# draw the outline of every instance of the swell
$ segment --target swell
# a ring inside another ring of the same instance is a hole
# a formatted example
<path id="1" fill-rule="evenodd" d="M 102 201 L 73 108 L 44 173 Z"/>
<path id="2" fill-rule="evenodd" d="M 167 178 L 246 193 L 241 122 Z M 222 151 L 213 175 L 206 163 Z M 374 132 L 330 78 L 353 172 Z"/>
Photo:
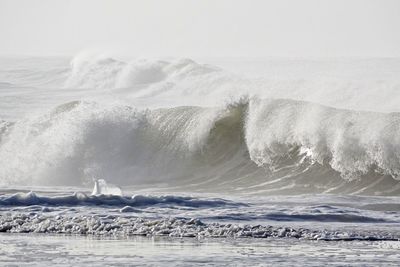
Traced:
<path id="1" fill-rule="evenodd" d="M 281 99 L 270 99 L 244 98 L 225 106 L 212 108 L 189 106 L 149 110 L 139 110 L 130 106 L 102 103 L 77 101 L 66 103 L 43 115 L 24 119 L 7 125 L 7 130 L 2 130 L 0 141 L 0 160 L 8 163 L 0 166 L 0 175 L 2 184 L 47 185 L 89 185 L 93 178 L 101 178 L 122 186 L 160 185 L 177 190 L 255 194 L 342 193 L 393 195 L 398 194 L 400 188 L 397 180 L 400 173 L 399 156 L 400 147 L 399 131 L 400 113 L 388 114 L 335 109 L 307 102 Z"/>

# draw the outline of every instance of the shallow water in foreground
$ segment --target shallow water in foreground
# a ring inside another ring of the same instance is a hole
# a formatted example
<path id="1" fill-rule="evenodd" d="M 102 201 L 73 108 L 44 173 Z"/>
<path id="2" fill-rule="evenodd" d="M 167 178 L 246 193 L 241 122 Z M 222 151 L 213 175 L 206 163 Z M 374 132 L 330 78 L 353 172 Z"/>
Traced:
<path id="1" fill-rule="evenodd" d="M 0 235 L 0 259 L 1 265 L 14 266 L 49 266 L 53 264 L 69 266 L 73 265 L 86 266 L 157 266 L 161 265 L 168 266 L 214 265 L 219 266 L 263 266 L 267 265 L 294 266 L 304 265 L 311 266 L 321 266 L 325 264 L 332 266 L 397 266 L 400 261 L 398 250 L 400 246 L 399 242 L 381 241 L 372 242 L 358 241 L 347 242 L 343 241 L 336 242 L 289 239 L 209 239 L 201 240 L 184 238 L 182 239 L 158 237 L 154 238 L 146 237 L 135 237 L 123 239 L 76 236 L 45 235 L 37 234 L 11 234 L 5 233 Z"/>
<path id="2" fill-rule="evenodd" d="M 91 196 L 86 192 L 71 193 L 52 191 L 34 193 L 17 190 L 6 190 L 0 194 L 0 233 L 0 266 L 48 266 L 52 264 L 69 266 L 73 265 L 86 266 L 185 266 L 197 265 L 208 266 L 321 266 L 325 264 L 336 266 L 398 266 L 400 262 L 400 218 L 398 197 L 369 197 L 342 195 L 315 195 L 252 197 L 237 197 L 221 196 L 217 198 L 202 194 L 189 195 L 181 194 L 160 195 L 156 193 L 118 196 Z"/>

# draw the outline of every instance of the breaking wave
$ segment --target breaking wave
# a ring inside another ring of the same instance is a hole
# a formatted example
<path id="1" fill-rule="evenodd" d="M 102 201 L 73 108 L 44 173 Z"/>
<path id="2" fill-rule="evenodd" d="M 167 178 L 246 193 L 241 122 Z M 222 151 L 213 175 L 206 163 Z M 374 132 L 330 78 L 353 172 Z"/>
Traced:
<path id="1" fill-rule="evenodd" d="M 40 116 L 34 116 L 11 123 L 0 122 L 0 161 L 8 163 L 0 167 L 1 182 L 6 185 L 14 184 L 27 185 L 75 185 L 80 186 L 90 183 L 93 177 L 99 177 L 122 186 L 132 186 L 146 184 L 162 184 L 166 187 L 196 191 L 263 194 L 325 192 L 392 195 L 399 193 L 400 157 L 400 114 L 355 111 L 332 108 L 308 102 L 283 99 L 243 98 L 222 107 L 185 106 L 157 109 L 139 109 L 126 105 L 79 101 L 67 102 Z"/>
<path id="2" fill-rule="evenodd" d="M 385 59 L 377 60 L 342 61 L 319 61 L 307 60 L 303 61 L 289 60 L 285 61 L 273 60 L 267 61 L 260 75 L 238 72 L 221 68 L 207 64 L 203 64 L 187 58 L 170 60 L 154 59 L 137 59 L 124 61 L 103 55 L 94 55 L 82 53 L 74 57 L 71 62 L 66 79 L 65 72 L 55 75 L 60 82 L 59 86 L 63 87 L 67 90 L 84 90 L 93 89 L 95 93 L 104 92 L 120 95 L 125 99 L 129 98 L 129 103 L 141 104 L 145 107 L 172 107 L 184 105 L 201 106 L 220 106 L 226 103 L 227 99 L 237 99 L 237 96 L 245 94 L 262 98 L 276 98 L 291 99 L 316 103 L 343 109 L 365 110 L 385 112 L 399 111 L 398 90 L 399 86 L 398 75 L 400 64 L 398 60 Z M 36 84 L 36 81 L 29 80 L 30 84 Z"/>

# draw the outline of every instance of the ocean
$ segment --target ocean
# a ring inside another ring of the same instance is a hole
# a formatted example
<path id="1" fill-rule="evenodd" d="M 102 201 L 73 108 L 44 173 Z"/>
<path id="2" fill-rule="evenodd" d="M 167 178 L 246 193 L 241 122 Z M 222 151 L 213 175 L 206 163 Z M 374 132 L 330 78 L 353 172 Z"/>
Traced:
<path id="1" fill-rule="evenodd" d="M 400 107 L 400 60 L 392 58 L 318 58 L 195 58 L 120 58 L 82 52 L 72 58 L 44 57 L 7 57 L 0 60 L 0 265 L 46 265 L 54 263 L 88 265 L 200 265 L 312 265 L 398 266 L 400 258 L 397 254 L 400 237 Z"/>

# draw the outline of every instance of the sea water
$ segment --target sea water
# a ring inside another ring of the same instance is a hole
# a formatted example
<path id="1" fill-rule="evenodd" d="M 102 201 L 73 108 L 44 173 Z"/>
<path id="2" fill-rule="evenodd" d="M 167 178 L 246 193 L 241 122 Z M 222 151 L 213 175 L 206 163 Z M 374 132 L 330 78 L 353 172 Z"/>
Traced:
<path id="1" fill-rule="evenodd" d="M 78 263 L 96 266 L 102 258 L 107 264 L 124 265 L 195 264 L 243 265 L 282 264 L 396 265 L 400 220 L 399 190 L 400 152 L 398 98 L 400 61 L 396 59 L 161 59 L 120 59 L 99 55 L 80 54 L 72 58 L 3 58 L 0 62 L 0 219 L 2 264 L 19 264 Z M 95 178 L 101 180 L 103 189 L 108 184 L 119 190 L 92 190 Z"/>

